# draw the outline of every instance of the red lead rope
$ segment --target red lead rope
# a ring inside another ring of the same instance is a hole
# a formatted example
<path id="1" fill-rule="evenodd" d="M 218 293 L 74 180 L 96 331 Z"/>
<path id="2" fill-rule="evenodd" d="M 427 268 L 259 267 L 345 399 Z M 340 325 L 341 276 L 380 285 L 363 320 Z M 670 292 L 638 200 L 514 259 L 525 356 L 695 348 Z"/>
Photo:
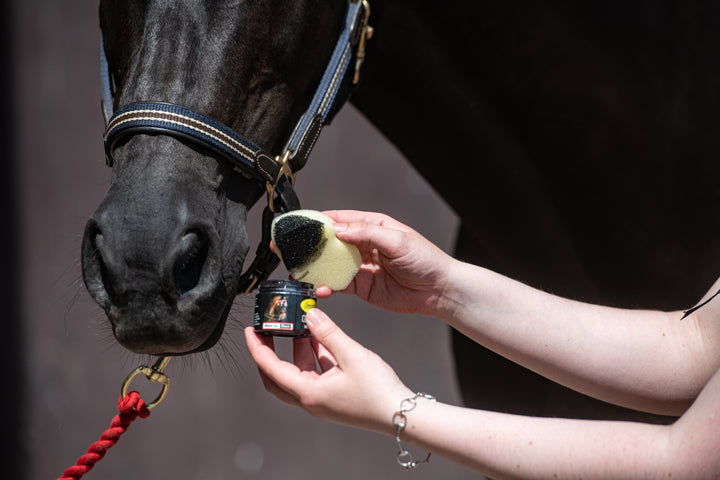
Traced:
<path id="1" fill-rule="evenodd" d="M 108 450 L 116 444 L 120 437 L 137 417 L 144 418 L 148 417 L 150 413 L 149 408 L 141 398 L 137 391 L 131 391 L 125 396 L 120 398 L 118 404 L 119 414 L 114 417 L 111 422 L 110 428 L 103 432 L 100 440 L 93 443 L 89 448 L 87 453 L 79 458 L 76 464 L 66 469 L 63 475 L 57 480 L 75 480 L 79 479 L 95 466 L 95 464 L 104 457 Z"/>

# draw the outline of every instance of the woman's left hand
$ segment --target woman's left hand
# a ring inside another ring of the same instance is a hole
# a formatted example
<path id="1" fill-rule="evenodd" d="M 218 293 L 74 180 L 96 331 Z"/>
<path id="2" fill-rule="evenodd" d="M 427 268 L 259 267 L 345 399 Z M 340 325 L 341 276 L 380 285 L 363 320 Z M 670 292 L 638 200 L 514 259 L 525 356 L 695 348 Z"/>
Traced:
<path id="1" fill-rule="evenodd" d="M 314 308 L 307 313 L 306 321 L 312 336 L 294 340 L 294 364 L 279 359 L 274 350 L 273 338 L 256 333 L 252 327 L 246 327 L 245 334 L 249 351 L 257 365 L 265 388 L 284 402 L 301 407 L 314 416 L 353 426 L 387 434 L 394 435 L 392 417 L 403 399 L 413 396 L 413 392 L 404 385 L 391 367 L 378 356 L 349 337 L 321 310 Z"/>

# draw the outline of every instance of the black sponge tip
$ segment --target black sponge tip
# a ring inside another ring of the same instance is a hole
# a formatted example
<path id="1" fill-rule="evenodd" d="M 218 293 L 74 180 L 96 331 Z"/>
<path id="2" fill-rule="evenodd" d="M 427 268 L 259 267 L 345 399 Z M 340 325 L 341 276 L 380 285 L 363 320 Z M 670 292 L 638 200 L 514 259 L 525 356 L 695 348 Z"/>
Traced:
<path id="1" fill-rule="evenodd" d="M 309 263 L 319 256 L 327 239 L 324 233 L 324 224 L 320 221 L 297 215 L 288 215 L 278 218 L 274 226 L 275 232 L 274 240 L 277 248 L 282 254 L 283 262 L 289 271 Z"/>

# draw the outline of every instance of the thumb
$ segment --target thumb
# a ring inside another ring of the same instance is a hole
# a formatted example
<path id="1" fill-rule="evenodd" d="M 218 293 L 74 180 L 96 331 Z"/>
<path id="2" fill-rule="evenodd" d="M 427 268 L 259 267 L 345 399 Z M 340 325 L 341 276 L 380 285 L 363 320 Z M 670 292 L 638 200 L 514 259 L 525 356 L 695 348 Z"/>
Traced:
<path id="1" fill-rule="evenodd" d="M 358 348 L 362 348 L 362 346 L 347 335 L 322 311 L 318 308 L 313 308 L 307 312 L 306 321 L 308 327 L 315 340 L 320 344 L 335 358 L 339 365 L 344 365 L 349 358 L 351 352 Z"/>

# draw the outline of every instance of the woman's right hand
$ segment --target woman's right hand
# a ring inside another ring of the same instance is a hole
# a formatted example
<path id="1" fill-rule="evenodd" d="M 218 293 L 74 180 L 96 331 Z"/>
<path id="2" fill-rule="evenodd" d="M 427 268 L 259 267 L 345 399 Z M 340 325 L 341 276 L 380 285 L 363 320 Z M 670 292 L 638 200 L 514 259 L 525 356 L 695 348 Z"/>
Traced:
<path id="1" fill-rule="evenodd" d="M 436 313 L 439 300 L 448 282 L 448 273 L 455 260 L 411 228 L 383 214 L 344 210 L 323 212 L 334 220 L 337 238 L 359 248 L 362 256 L 362 266 L 352 282 L 343 292 L 356 295 L 368 302 L 381 308 L 398 313 L 418 313 L 431 316 Z M 326 287 L 321 287 L 317 291 L 318 298 L 328 297 L 332 292 Z"/>

